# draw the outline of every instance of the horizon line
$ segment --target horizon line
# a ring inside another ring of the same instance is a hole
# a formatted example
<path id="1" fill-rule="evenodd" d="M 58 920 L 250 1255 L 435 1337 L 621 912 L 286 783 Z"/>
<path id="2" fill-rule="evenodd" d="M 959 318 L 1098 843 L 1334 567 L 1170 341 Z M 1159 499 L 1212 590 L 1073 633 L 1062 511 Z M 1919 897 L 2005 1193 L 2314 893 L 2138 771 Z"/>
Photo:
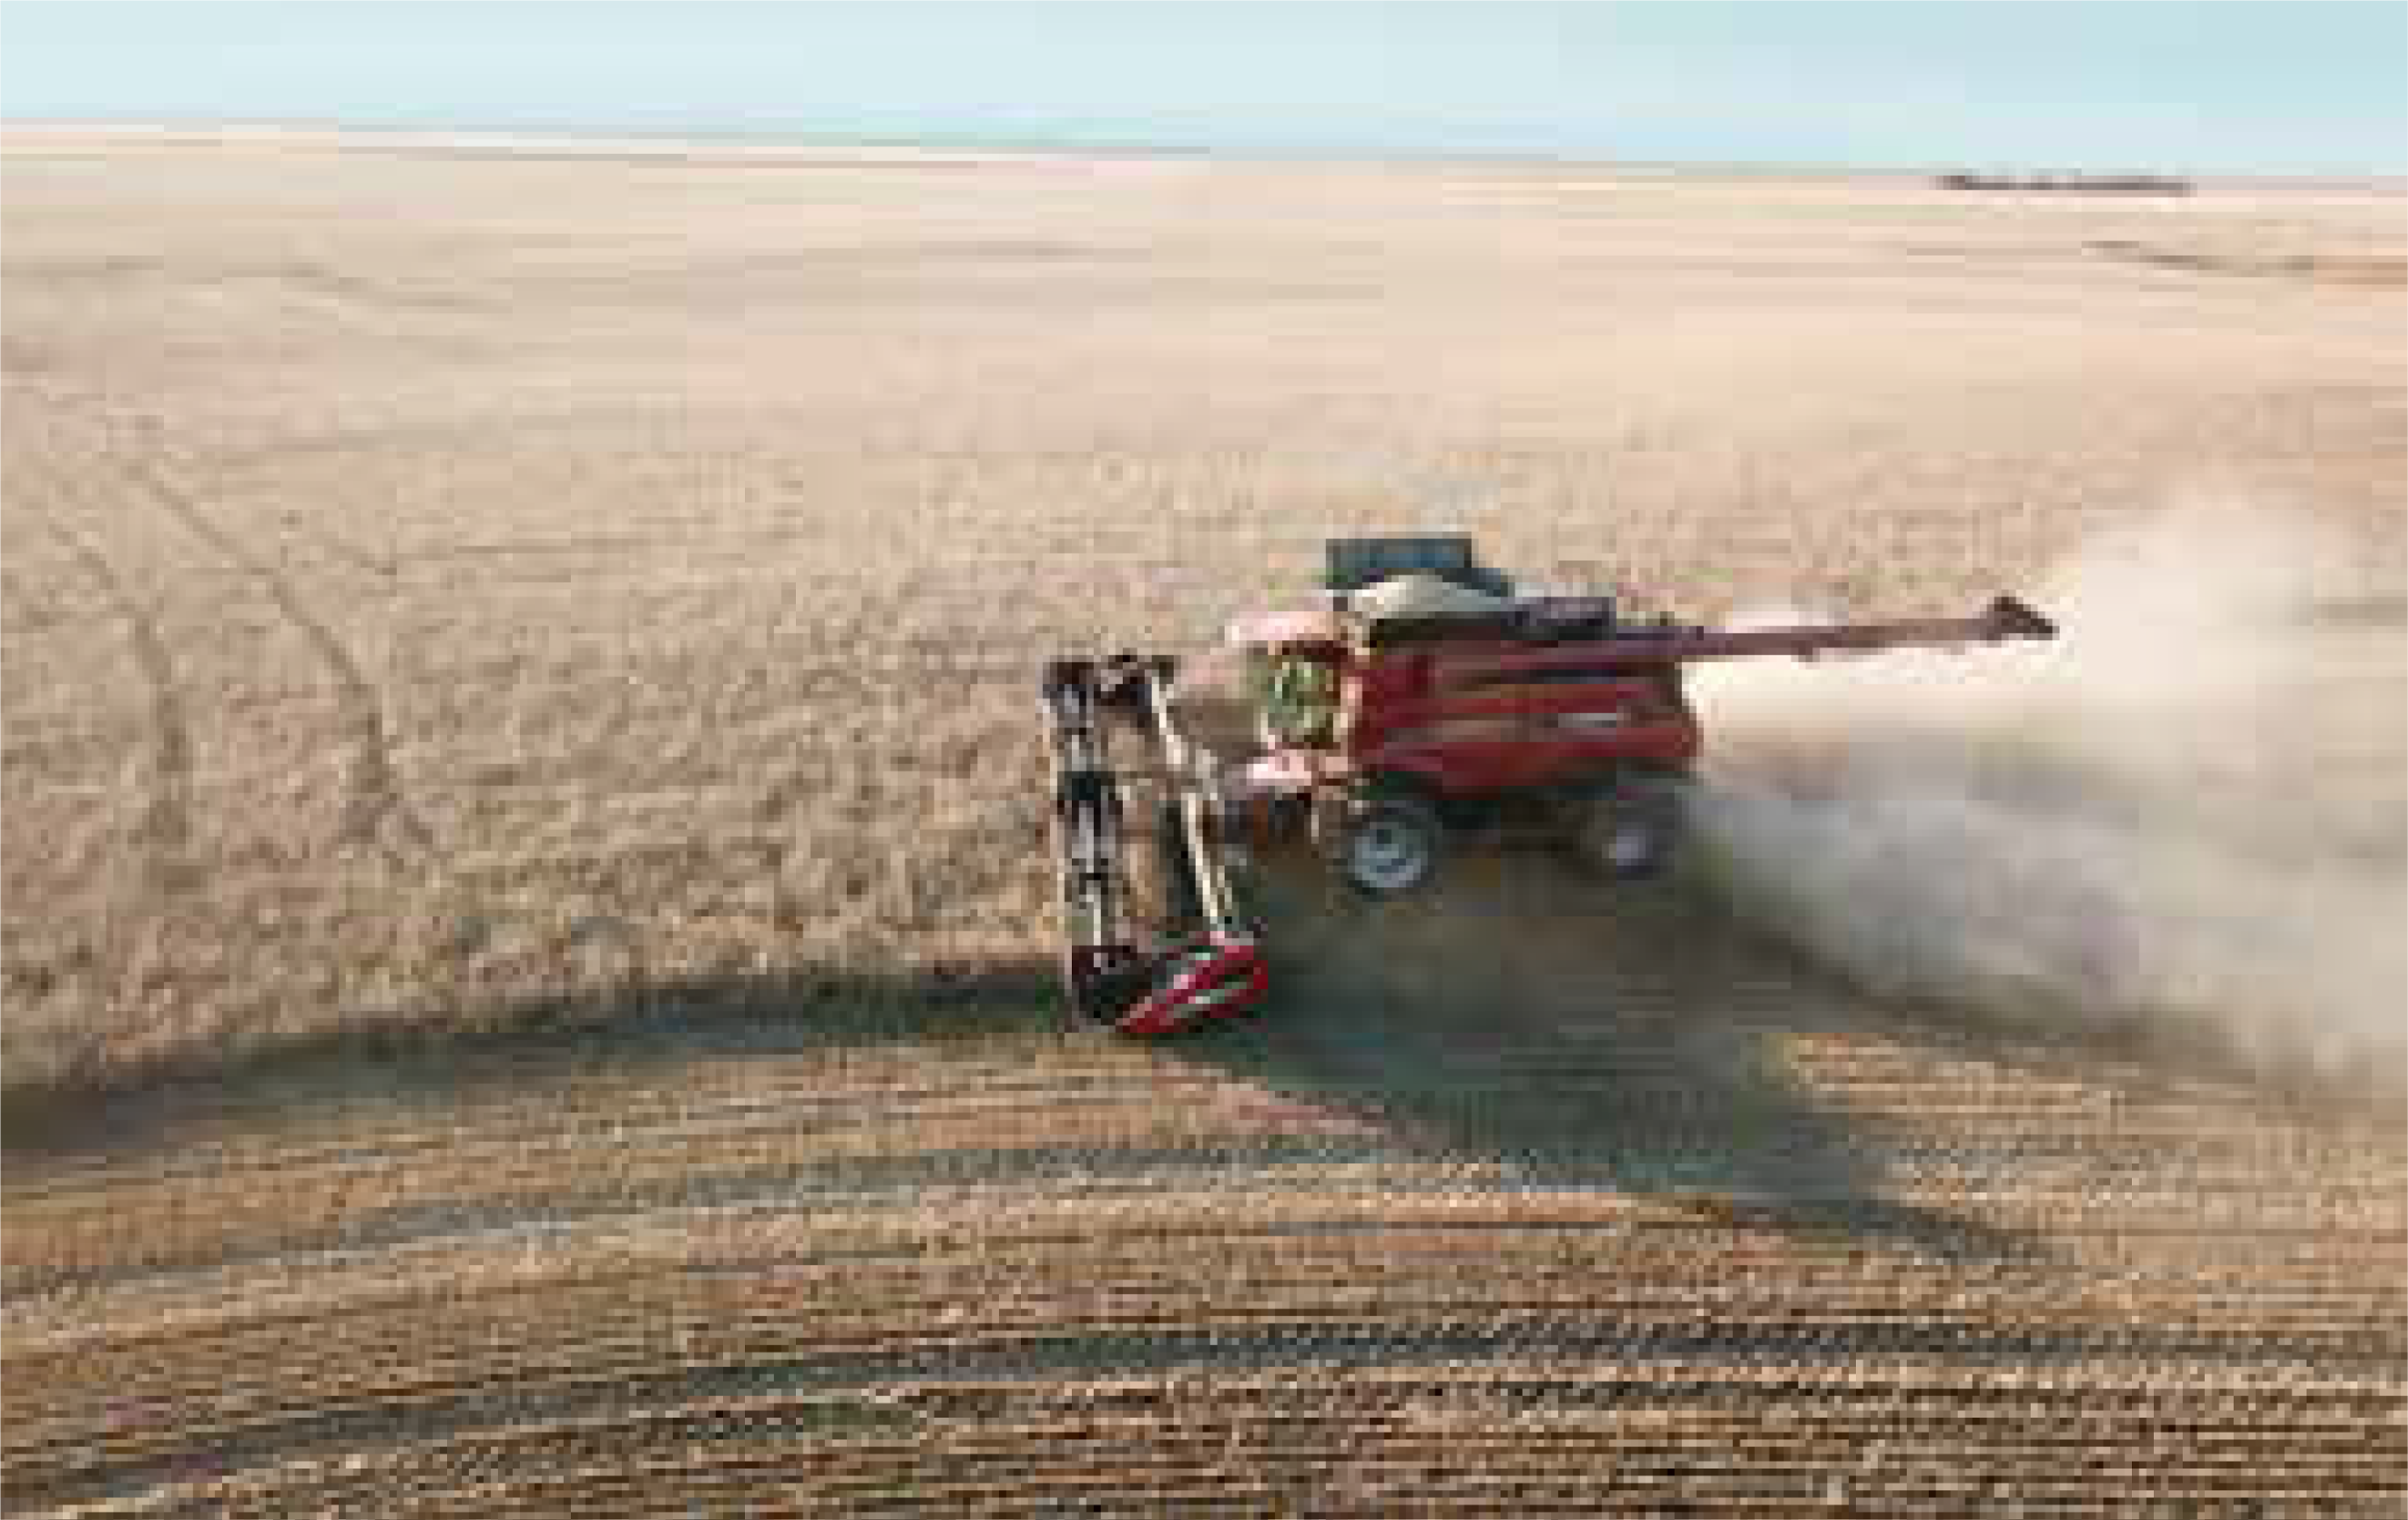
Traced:
<path id="1" fill-rule="evenodd" d="M 2056 174 L 2076 179 L 2144 173 L 2203 179 L 2378 181 L 2408 184 L 2408 169 L 2258 169 L 2145 166 L 2048 168 L 2035 162 L 1991 159 L 1892 161 L 1613 157 L 1599 150 L 1360 147 L 1316 145 L 1226 147 L 1197 141 L 948 131 L 898 135 L 778 128 L 457 122 L 439 124 L 323 117 L 147 117 L 17 114 L 0 110 L 0 130 L 23 127 L 150 132 L 353 132 L 384 136 L 523 137 L 565 141 L 643 141 L 725 147 L 737 143 L 765 147 L 994 151 L 1039 156 L 1170 157 L 1271 164 L 1304 162 L 1374 164 L 1524 164 L 1755 172 L 1807 172 L 1923 176 L 1955 171 Z"/>

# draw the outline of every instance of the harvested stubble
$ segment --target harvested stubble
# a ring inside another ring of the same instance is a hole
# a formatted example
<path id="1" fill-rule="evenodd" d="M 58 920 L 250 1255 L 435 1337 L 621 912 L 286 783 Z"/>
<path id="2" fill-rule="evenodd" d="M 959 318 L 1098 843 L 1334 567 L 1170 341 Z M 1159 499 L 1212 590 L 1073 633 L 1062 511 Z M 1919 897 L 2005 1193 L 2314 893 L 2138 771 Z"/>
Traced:
<path id="1" fill-rule="evenodd" d="M 1685 889 L 1641 905 L 1507 871 L 1428 912 L 1303 914 L 1283 1001 L 1254 1027 L 1163 1050 L 1099 1043 L 1046 1011 L 1028 669 L 1051 650 L 1152 642 L 1176 650 L 1309 566 L 1325 532 L 1443 522 L 1541 574 L 1607 568 L 1710 614 L 1780 596 L 1927 611 L 2023 581 L 2097 525 L 2198 480 L 2294 502 L 2347 534 L 2375 591 L 2399 584 L 2391 293 L 2306 277 L 2386 235 L 2379 201 L 2206 193 L 2173 208 L 2020 207 L 2012 222 L 1907 183 L 1161 164 L 415 151 L 408 145 L 19 136 L 9 150 L 7 642 L 12 1502 L 51 1515 L 1336 1514 L 2387 1515 L 2401 1500 L 2402 1152 L 2390 1123 L 2077 1024 L 1990 1019 L 1839 984 Z M 2095 257 L 2110 244 L 2248 257 L 2265 279 Z"/>

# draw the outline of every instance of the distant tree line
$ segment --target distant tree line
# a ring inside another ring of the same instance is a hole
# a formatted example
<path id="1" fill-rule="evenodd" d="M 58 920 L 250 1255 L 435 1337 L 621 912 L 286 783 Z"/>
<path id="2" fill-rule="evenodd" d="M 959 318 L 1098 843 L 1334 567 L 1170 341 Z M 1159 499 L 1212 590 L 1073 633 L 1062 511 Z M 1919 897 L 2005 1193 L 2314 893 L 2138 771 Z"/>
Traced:
<path id="1" fill-rule="evenodd" d="M 2194 193 L 2191 181 L 2178 177 L 2135 174 L 2007 175 L 1958 172 L 1941 176 L 1937 182 L 1943 188 L 1956 190 L 2075 193 L 2126 194 L 2186 195 Z"/>

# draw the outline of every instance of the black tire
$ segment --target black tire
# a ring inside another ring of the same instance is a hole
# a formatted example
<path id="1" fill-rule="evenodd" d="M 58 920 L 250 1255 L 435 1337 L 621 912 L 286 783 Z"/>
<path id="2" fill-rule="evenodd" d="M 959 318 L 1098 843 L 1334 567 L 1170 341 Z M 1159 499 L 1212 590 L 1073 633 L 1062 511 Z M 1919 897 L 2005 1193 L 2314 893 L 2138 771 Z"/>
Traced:
<path id="1" fill-rule="evenodd" d="M 1356 894 L 1375 900 L 1403 897 L 1426 889 L 1439 875 L 1451 844 L 1446 825 L 1436 810 L 1415 797 L 1383 794 L 1354 801 L 1334 811 L 1321 842 L 1322 853 L 1339 877 Z"/>
<path id="2" fill-rule="evenodd" d="M 1677 783 L 1668 777 L 1643 775 L 1627 778 L 1614 787 L 1575 807 L 1569 821 L 1570 836 L 1562 841 L 1562 854 L 1582 874 L 1601 881 L 1627 882 L 1653 880 L 1664 875 L 1679 857 L 1685 839 L 1684 819 Z"/>

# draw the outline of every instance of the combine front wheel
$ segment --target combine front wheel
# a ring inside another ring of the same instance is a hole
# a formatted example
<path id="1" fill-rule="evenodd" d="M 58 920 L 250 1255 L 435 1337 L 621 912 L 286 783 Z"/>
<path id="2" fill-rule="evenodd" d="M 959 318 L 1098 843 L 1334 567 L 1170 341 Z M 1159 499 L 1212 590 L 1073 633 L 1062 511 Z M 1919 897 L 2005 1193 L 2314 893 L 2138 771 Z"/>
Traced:
<path id="1" fill-rule="evenodd" d="M 1355 891 L 1374 898 L 1399 897 L 1422 889 L 1436 875 L 1447 847 L 1446 825 L 1434 809 L 1413 797 L 1377 796 L 1340 806 L 1326 817 L 1322 848 L 1343 881 Z"/>

